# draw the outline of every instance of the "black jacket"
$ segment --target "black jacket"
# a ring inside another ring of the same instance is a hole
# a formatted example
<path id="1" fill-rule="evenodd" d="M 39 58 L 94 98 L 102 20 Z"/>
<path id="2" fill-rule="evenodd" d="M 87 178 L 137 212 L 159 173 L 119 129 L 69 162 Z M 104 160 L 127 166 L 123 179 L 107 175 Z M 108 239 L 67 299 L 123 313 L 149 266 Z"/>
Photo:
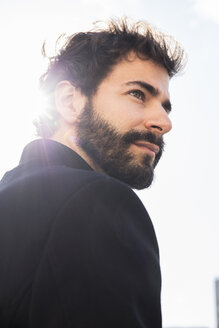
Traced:
<path id="1" fill-rule="evenodd" d="M 35 140 L 24 149 L 19 166 L 5 174 L 0 184 L 0 328 L 6 328 L 141 328 L 161 328 L 160 295 L 160 273 L 158 247 L 153 227 L 145 208 L 134 192 L 125 184 L 106 175 L 95 172 L 75 153 L 69 148 L 59 143 L 49 140 Z"/>

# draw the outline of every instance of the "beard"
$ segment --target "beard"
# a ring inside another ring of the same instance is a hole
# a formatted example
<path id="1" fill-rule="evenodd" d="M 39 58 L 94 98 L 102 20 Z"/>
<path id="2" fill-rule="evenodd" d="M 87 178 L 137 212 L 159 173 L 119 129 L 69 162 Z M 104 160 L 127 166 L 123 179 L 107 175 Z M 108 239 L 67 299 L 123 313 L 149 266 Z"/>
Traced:
<path id="1" fill-rule="evenodd" d="M 94 164 L 97 164 L 106 174 L 115 178 L 127 184 L 132 188 L 141 190 L 150 186 L 153 180 L 154 174 L 154 169 L 158 162 L 163 152 L 164 144 L 162 137 L 158 137 L 151 132 L 131 130 L 124 134 L 119 133 L 115 127 L 95 113 L 91 100 L 89 100 L 86 104 L 83 111 L 80 115 L 76 128 L 77 136 L 77 145 L 90 157 Z M 135 154 L 129 150 L 130 146 L 137 141 L 146 141 L 154 144 L 160 147 L 159 151 L 156 155 L 153 162 L 150 155 L 146 154 L 142 155 L 141 159 L 137 161 Z"/>

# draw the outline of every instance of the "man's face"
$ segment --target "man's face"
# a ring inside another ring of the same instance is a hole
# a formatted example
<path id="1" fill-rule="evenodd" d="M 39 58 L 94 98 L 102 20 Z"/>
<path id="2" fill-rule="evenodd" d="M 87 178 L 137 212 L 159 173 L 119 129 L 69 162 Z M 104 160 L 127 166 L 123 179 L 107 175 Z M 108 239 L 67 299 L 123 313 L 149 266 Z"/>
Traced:
<path id="1" fill-rule="evenodd" d="M 78 120 L 77 127 L 77 135 L 78 145 L 89 157 L 93 163 L 99 170 L 124 182 L 137 189 L 142 189 L 149 186 L 152 182 L 154 168 L 158 162 L 161 156 L 163 148 L 163 141 L 162 136 L 171 129 L 171 123 L 168 116 L 171 107 L 169 99 L 168 89 L 169 77 L 165 69 L 161 67 L 149 60 L 143 61 L 133 56 L 130 61 L 124 60 L 117 64 L 109 75 L 103 80 L 94 96 L 88 100 L 85 107 Z"/>

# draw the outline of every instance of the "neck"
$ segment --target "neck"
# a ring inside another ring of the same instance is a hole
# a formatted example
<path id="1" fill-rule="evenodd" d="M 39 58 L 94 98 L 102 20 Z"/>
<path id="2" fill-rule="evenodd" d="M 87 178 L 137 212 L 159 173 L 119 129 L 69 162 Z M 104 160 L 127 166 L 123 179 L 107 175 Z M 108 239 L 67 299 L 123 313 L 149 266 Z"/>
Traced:
<path id="1" fill-rule="evenodd" d="M 58 132 L 55 133 L 50 139 L 63 144 L 71 149 L 79 155 L 94 171 L 103 173 L 104 171 L 83 151 L 84 150 L 80 148 L 77 143 L 77 137 L 76 137 L 69 131 L 63 135 Z"/>

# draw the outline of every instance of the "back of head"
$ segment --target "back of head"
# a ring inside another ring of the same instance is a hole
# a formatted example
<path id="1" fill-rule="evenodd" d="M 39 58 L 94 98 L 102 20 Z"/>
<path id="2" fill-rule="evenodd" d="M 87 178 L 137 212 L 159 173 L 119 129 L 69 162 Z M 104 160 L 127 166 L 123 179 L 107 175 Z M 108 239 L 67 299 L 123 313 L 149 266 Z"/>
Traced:
<path id="1" fill-rule="evenodd" d="M 169 76 L 172 77 L 181 70 L 184 60 L 184 52 L 180 45 L 170 36 L 162 33 L 147 23 L 142 21 L 132 23 L 126 18 L 108 21 L 105 27 L 99 27 L 98 22 L 91 31 L 85 32 L 79 32 L 68 37 L 63 47 L 58 51 L 57 55 L 49 58 L 49 65 L 47 71 L 41 76 L 40 83 L 41 88 L 45 91 L 48 97 L 48 107 L 45 112 L 35 123 L 38 135 L 44 137 L 50 137 L 54 132 L 57 126 L 58 118 L 58 114 L 54 107 L 54 91 L 57 84 L 63 80 L 68 80 L 85 95 L 89 97 L 95 93 L 100 83 L 110 72 L 115 65 L 122 59 L 128 59 L 128 55 L 133 52 L 141 59 L 145 60 L 150 59 L 165 68 Z M 45 44 L 43 50 L 45 57 Z"/>

